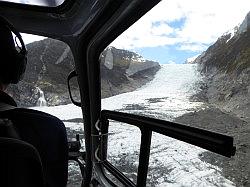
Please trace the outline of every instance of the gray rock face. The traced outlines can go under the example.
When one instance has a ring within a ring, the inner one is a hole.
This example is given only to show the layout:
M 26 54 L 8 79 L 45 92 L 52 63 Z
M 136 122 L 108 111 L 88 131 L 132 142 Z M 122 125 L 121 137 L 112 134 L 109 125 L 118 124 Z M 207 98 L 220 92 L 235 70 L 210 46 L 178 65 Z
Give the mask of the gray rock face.
M 48 39 L 38 41 L 27 45 L 28 55 L 28 61 L 24 78 L 18 85 L 11 85 L 8 89 L 8 93 L 13 96 L 19 106 L 23 106 L 27 107 L 36 106 L 40 97 L 39 89 L 44 92 L 45 99 L 48 105 L 52 105 L 65 104 L 69 103 L 69 99 L 66 84 L 67 76 L 74 67 L 73 58 L 71 53 L 68 47 L 62 42 L 56 40 Z
M 250 12 L 249 12 L 242 23 L 239 28 L 239 32 L 241 33 L 246 32 L 249 28 L 250 30 Z
M 101 60 L 101 73 L 102 81 L 101 79 L 102 89 L 102 97 L 104 98 L 119 94 L 121 93 L 128 92 L 135 90 L 154 78 L 155 73 L 160 69 L 160 65 L 156 62 L 150 61 L 144 59 L 139 55 L 130 51 L 117 49 L 113 47 L 109 47 L 102 53 Z
M 45 105 L 44 99 L 49 106 L 67 104 L 71 102 L 69 96 L 66 82 L 68 74 L 74 69 L 74 63 L 72 54 L 69 47 L 62 42 L 51 39 L 46 39 L 44 40 L 35 42 L 27 45 L 28 52 L 28 62 L 24 79 L 17 85 L 11 85 L 8 89 L 8 93 L 17 101 L 18 105 L 28 107 L 35 106 L 42 100 Z M 152 79 L 155 73 L 160 67 L 158 63 L 149 61 L 142 62 L 140 61 L 141 57 L 137 54 L 125 50 L 121 50 L 111 47 L 109 47 L 101 54 L 100 59 L 102 90 L 102 96 L 107 97 L 121 93 L 131 91 L 139 87 L 143 84 Z M 44 93 L 44 98 L 41 97 L 42 93 Z
M 137 62 L 132 61 L 130 64 L 130 65 L 126 71 L 126 73 L 128 76 L 132 76 L 137 73 L 143 71 L 148 70 L 146 69 L 154 68 L 158 66 L 158 63 L 157 62 L 147 61 L 137 63 Z
M 233 33 L 229 33 L 220 37 L 220 38 L 194 61 L 200 65 L 199 67 L 200 71 L 205 75 L 207 84 L 206 94 L 210 103 L 214 104 L 223 110 L 231 112 L 244 119 L 250 122 L 250 93 L 248 88 L 250 87 L 250 31 L 249 24 L 250 12 L 248 14 L 243 22 L 240 27 L 241 29 L 237 29 L 232 38 L 231 34 Z

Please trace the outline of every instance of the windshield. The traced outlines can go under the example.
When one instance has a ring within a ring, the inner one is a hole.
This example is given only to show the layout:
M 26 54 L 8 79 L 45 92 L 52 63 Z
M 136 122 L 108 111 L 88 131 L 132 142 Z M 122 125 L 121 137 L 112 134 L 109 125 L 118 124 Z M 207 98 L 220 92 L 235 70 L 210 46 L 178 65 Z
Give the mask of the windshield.
M 183 124 L 229 135 L 234 137 L 237 149 L 236 156 L 230 159 L 168 137 L 153 132 L 151 147 L 150 160 L 147 182 L 148 186 L 243 186 L 248 184 L 250 170 L 244 167 L 250 163 L 248 154 L 250 149 L 249 128 L 249 107 L 250 96 L 249 87 L 250 80 L 249 43 L 250 39 L 249 26 L 249 2 L 243 1 L 191 1 L 171 0 L 161 2 L 108 46 L 100 56 L 100 66 L 102 77 L 102 109 L 112 110 L 176 122 Z M 140 148 L 141 134 L 139 129 L 126 124 L 111 120 L 109 128 L 108 160 L 117 167 L 129 178 L 136 182 Z
M 249 27 L 250 13 L 250 1 L 240 0 L 231 2 L 225 1 L 167 0 L 161 2 L 108 46 L 100 55 L 102 109 L 112 110 L 176 122 L 229 135 L 234 137 L 237 150 L 235 156 L 230 159 L 174 139 L 153 132 L 150 154 L 150 160 L 147 181 L 147 186 L 249 186 L 250 160 L 250 146 L 250 113 L 249 109 L 250 103 L 250 38 Z M 15 99 L 19 106 L 40 110 L 51 114 L 61 119 L 66 126 L 69 140 L 74 139 L 75 134 L 79 134 L 84 148 L 83 122 L 81 109 L 70 103 L 66 82 L 68 73 L 74 69 L 74 62 L 70 48 L 62 42 L 51 39 L 45 39 L 41 40 L 28 36 L 28 64 L 24 80 L 17 85 L 8 88 L 8 93 Z M 136 182 L 141 135 L 139 128 L 115 121 L 110 121 L 108 136 L 108 160 L 129 178 Z M 69 162 L 69 186 L 80 186 L 82 177 L 76 163 Z M 30 3 L 43 6 L 59 6 L 64 1 L 20 1 L 17 3 Z M 112 180 L 120 185 L 110 174 L 109 176 Z

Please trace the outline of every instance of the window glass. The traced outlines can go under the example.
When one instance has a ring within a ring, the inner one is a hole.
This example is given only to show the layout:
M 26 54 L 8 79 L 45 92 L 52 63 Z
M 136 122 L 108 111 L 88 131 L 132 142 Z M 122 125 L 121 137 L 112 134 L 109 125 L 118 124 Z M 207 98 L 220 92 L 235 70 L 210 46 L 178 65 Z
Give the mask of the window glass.
M 250 75 L 250 41 L 249 23 L 250 17 L 250 1 L 199 1 L 167 0 L 161 2 L 109 45 L 100 56 L 100 62 L 102 90 L 102 108 L 106 109 L 152 117 L 159 119 L 168 120 L 233 136 L 237 151 L 235 156 L 229 159 L 211 152 L 192 146 L 188 146 L 184 143 L 153 133 L 148 180 L 148 186 L 240 186 L 249 185 L 249 166 L 250 141 L 249 137 Z M 124 135 L 134 136 L 133 132 L 125 131 Z M 112 132 L 123 136 L 120 131 Z M 126 159 L 122 158 L 119 162 Z
M 114 121 L 110 121 L 108 141 L 108 145 L 107 154 L 108 155 L 107 160 L 121 171 L 130 179 L 135 183 L 136 183 L 137 179 L 137 174 L 139 159 L 140 141 L 141 137 L 139 128 L 123 123 L 116 122 Z M 112 181 L 119 182 L 117 179 L 110 174 L 108 174 Z M 119 186 L 121 185 L 120 183 Z
M 62 4 L 65 0 L 0 0 L 3 1 L 17 3 L 21 4 L 34 5 L 49 7 L 56 7 Z

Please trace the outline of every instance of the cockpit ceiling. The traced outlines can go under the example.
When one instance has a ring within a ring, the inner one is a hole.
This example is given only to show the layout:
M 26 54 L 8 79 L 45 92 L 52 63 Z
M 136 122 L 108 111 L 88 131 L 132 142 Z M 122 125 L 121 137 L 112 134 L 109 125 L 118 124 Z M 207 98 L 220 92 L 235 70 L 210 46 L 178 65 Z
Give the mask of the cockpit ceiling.
M 0 1 L 9 2 L 21 4 L 34 5 L 46 7 L 56 7 L 62 4 L 65 0 L 0 0 Z

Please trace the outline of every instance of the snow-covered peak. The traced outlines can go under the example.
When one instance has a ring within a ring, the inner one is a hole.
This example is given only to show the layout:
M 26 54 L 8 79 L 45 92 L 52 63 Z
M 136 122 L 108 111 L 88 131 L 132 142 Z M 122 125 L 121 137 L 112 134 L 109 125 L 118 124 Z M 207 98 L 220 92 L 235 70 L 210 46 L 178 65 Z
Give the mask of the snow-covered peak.
M 133 55 L 131 59 L 132 61 L 141 62 L 146 62 L 146 61 L 142 56 L 137 53 L 134 53 L 137 55 Z
M 223 34 L 222 37 L 225 36 L 229 35 L 231 36 L 227 39 L 226 43 L 234 37 L 237 33 L 239 29 L 240 24 L 239 23 L 237 27 L 236 25 L 233 29 L 231 29 Z
M 242 23 L 239 23 L 237 26 L 223 34 L 223 36 L 226 36 L 230 34 L 230 36 L 227 40 L 226 43 L 232 39 L 235 35 L 238 35 L 242 33 L 247 31 L 249 29 L 250 25 L 250 11 L 246 16 Z
M 193 57 L 187 58 L 185 63 L 188 64 L 193 64 L 195 60 L 200 54 L 194 56 Z
M 106 50 L 110 50 L 114 47 L 111 46 L 108 46 L 107 45 Z

